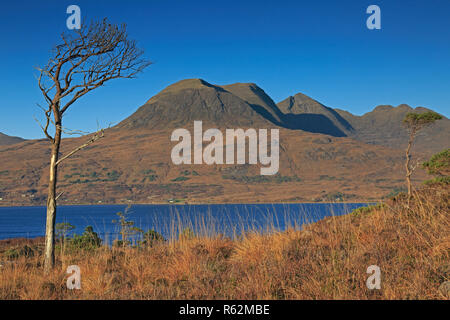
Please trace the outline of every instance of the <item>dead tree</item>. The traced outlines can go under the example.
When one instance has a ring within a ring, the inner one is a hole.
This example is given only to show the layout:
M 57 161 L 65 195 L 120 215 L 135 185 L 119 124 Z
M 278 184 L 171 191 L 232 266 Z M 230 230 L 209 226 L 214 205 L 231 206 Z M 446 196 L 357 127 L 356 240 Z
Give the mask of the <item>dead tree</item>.
M 80 29 L 61 34 L 61 43 L 53 48 L 51 57 L 45 67 L 39 68 L 38 85 L 45 99 L 46 107 L 42 107 L 45 114 L 45 122 L 41 126 L 46 138 L 51 142 L 51 153 L 49 175 L 46 224 L 44 269 L 47 274 L 54 266 L 55 259 L 54 252 L 55 232 L 57 177 L 58 165 L 64 160 L 103 136 L 103 130 L 98 131 L 89 137 L 88 141 L 64 156 L 60 155 L 61 137 L 64 130 L 62 125 L 64 116 L 69 107 L 87 93 L 103 85 L 110 80 L 120 78 L 133 78 L 151 63 L 143 58 L 143 51 L 137 48 L 135 41 L 129 40 L 125 24 L 119 25 L 110 24 L 105 20 L 94 22 Z
M 404 125 L 408 131 L 409 136 L 408 143 L 405 153 L 406 157 L 405 166 L 406 174 L 406 178 L 408 193 L 408 198 L 411 198 L 412 194 L 411 176 L 417 166 L 411 166 L 411 157 L 410 153 L 412 145 L 417 134 L 420 130 L 432 124 L 437 120 L 442 119 L 442 116 L 434 112 L 430 111 L 423 113 L 408 113 L 403 120 Z

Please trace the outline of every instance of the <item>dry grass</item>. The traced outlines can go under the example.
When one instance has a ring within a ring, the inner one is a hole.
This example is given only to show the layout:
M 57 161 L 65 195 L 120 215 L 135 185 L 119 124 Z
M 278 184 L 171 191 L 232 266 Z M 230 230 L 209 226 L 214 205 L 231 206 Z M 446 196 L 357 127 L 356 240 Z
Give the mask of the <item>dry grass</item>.
M 317 223 L 306 226 L 302 231 L 290 230 L 268 234 L 249 233 L 241 238 L 233 240 L 219 236 L 182 239 L 153 246 L 149 248 L 101 248 L 95 251 L 80 252 L 59 256 L 56 270 L 49 276 L 44 276 L 41 264 L 42 257 L 38 254 L 32 257 L 21 257 L 0 267 L 0 299 L 448 299 L 439 289 L 440 284 L 449 280 L 450 260 L 449 189 L 435 187 L 419 192 L 407 207 L 405 199 L 394 199 L 383 207 L 368 212 L 328 218 Z M 81 268 L 82 290 L 66 290 L 66 268 L 74 263 Z M 381 267 L 381 290 L 368 290 L 366 286 L 366 268 L 374 264 Z

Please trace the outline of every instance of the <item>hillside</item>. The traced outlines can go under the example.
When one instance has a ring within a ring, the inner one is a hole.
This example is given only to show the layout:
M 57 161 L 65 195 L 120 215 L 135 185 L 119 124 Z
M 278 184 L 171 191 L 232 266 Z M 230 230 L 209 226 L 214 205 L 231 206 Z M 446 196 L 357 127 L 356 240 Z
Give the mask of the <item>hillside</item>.
M 5 145 L 10 145 L 25 141 L 24 139 L 17 137 L 9 136 L 4 134 L 0 132 L 0 146 Z
M 406 114 L 410 112 L 425 112 L 431 110 L 423 107 L 412 108 L 405 104 L 395 107 L 388 105 L 382 105 L 378 106 L 372 111 L 360 116 L 355 116 L 348 112 L 342 110 L 336 109 L 339 114 L 350 123 L 355 130 L 348 135 L 355 139 L 371 144 L 376 144 L 396 148 L 403 148 L 407 143 L 408 136 L 406 130 L 402 125 L 402 121 Z M 449 147 L 450 135 L 450 120 L 445 117 L 430 127 L 425 129 L 418 134 L 414 147 L 414 150 L 428 154 L 432 154 Z

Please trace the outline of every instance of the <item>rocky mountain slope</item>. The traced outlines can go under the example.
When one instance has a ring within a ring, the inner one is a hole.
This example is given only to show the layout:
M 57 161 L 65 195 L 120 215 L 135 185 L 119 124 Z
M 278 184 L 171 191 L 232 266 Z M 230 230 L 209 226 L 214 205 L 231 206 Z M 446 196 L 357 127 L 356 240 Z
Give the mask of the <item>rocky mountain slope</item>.
M 301 93 L 299 93 L 294 96 L 289 97 L 277 104 L 279 108 L 284 114 L 284 123 L 287 128 L 295 129 L 299 129 L 310 132 L 321 133 L 339 137 L 348 136 L 353 132 L 353 128 L 348 121 L 344 119 L 341 115 L 334 110 Z

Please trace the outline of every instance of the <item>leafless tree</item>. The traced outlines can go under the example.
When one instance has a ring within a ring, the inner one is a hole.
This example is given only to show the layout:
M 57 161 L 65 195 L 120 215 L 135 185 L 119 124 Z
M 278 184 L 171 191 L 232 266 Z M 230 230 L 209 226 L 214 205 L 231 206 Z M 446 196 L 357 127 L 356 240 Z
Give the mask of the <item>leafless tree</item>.
M 38 69 L 38 84 L 47 105 L 42 108 L 45 114 L 45 122 L 40 126 L 51 145 L 50 171 L 48 188 L 44 269 L 47 274 L 54 266 L 55 259 L 54 254 L 56 208 L 57 170 L 60 163 L 75 153 L 94 142 L 103 136 L 103 130 L 99 130 L 90 136 L 88 141 L 64 156 L 60 155 L 61 137 L 64 130 L 62 124 L 64 116 L 70 106 L 87 93 L 103 85 L 110 80 L 120 78 L 133 78 L 151 63 L 143 58 L 143 51 L 138 49 L 135 41 L 129 40 L 125 24 L 119 25 L 109 24 L 106 19 L 92 23 L 80 29 L 61 34 L 61 43 L 53 48 L 51 58 L 46 66 Z

